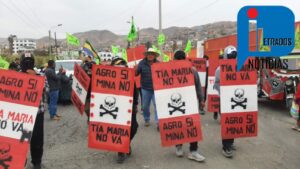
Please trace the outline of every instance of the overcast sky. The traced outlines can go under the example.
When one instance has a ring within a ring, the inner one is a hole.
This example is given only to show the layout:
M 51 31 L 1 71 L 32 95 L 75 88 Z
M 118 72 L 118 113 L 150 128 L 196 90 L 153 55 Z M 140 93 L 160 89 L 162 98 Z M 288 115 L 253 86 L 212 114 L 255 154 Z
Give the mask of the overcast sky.
M 39 38 L 44 36 L 48 36 L 48 30 L 52 27 L 58 24 L 64 24 L 59 28 L 54 28 L 53 31 L 56 31 L 59 38 L 64 38 L 66 32 L 72 33 L 93 30 L 99 30 L 106 29 L 118 34 L 127 34 L 131 25 L 125 22 L 130 20 L 131 16 L 134 16 L 136 25 L 141 28 L 153 27 L 158 29 L 158 0 L 0 0 L 0 37 L 8 38 L 9 34 L 14 34 L 21 38 Z M 236 21 L 237 14 L 240 8 L 246 5 L 283 5 L 288 7 L 295 13 L 296 21 L 300 21 L 300 0 L 162 0 L 162 14 L 163 28 L 174 26 L 182 26 L 189 27 L 219 21 Z

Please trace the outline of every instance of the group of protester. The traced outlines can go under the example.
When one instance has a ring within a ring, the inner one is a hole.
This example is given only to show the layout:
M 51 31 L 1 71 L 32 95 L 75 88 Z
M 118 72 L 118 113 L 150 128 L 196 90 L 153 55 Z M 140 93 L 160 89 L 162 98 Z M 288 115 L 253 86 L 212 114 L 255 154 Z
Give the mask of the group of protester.
M 35 169 L 41 169 L 41 164 L 43 152 L 43 146 L 44 114 L 47 95 L 49 96 L 48 107 L 51 120 L 58 120 L 62 117 L 57 112 L 57 106 L 60 84 L 65 76 L 65 71 L 62 67 L 57 75 L 55 72 L 55 63 L 53 60 L 49 60 L 45 73 L 46 78 L 44 91 L 33 131 L 31 142 L 31 151 L 32 163 Z M 150 126 L 150 104 L 153 103 L 154 109 L 155 123 L 158 131 L 159 131 L 157 114 L 151 69 L 151 65 L 157 63 L 159 54 L 150 47 L 145 53 L 145 58 L 139 62 L 139 63 L 135 68 L 136 72 L 136 76 L 141 75 L 141 88 L 140 90 L 134 87 L 134 92 L 132 110 L 131 130 L 130 139 L 132 140 L 137 132 L 138 128 L 137 116 L 138 108 L 139 92 L 141 92 L 141 102 L 144 120 L 144 124 L 146 127 Z M 25 73 L 39 75 L 34 70 L 34 57 L 30 54 L 23 54 L 20 60 L 16 59 L 14 63 L 10 67 L 11 70 L 19 71 Z M 197 95 L 199 106 L 199 111 L 205 107 L 206 91 L 202 91 L 199 77 L 196 70 L 193 68 L 195 84 L 195 91 Z M 223 149 L 223 155 L 228 158 L 232 157 L 236 149 L 234 145 L 234 139 L 222 139 Z M 198 152 L 198 142 L 194 142 L 190 144 L 190 151 L 188 155 L 189 159 L 201 162 L 205 160 L 205 157 Z M 92 76 L 91 70 L 94 63 L 92 56 L 87 56 L 84 60 L 81 66 L 88 76 Z M 237 56 L 237 49 L 233 46 L 228 46 L 224 51 L 223 59 L 235 59 Z M 111 61 L 111 66 L 128 67 L 127 62 L 121 58 L 116 58 Z M 215 82 L 214 87 L 220 95 L 220 68 L 217 68 L 215 75 Z M 85 112 L 89 118 L 90 97 L 91 93 L 91 85 L 88 91 L 85 107 Z M 186 55 L 184 51 L 177 51 L 174 55 L 174 60 L 186 60 Z M 131 153 L 131 148 L 128 154 L 119 152 L 117 156 L 117 162 L 122 163 Z M 178 157 L 183 157 L 184 153 L 181 145 L 176 145 L 175 152 Z M 300 105 L 300 87 L 299 86 L 296 96 L 298 99 L 295 101 Z M 300 129 L 300 119 L 299 119 L 296 127 Z
M 136 117 L 138 102 L 139 91 L 141 92 L 141 103 L 144 121 L 144 125 L 147 127 L 150 126 L 150 106 L 152 101 L 154 109 L 154 119 L 157 130 L 159 131 L 158 121 L 157 114 L 155 97 L 154 92 L 152 76 L 151 69 L 151 65 L 159 62 L 158 59 L 159 53 L 150 47 L 145 54 L 145 58 L 141 60 L 137 66 L 135 67 L 136 71 L 136 76 L 141 76 L 141 89 L 137 90 L 135 86 L 133 107 L 132 110 L 133 110 L 131 132 L 131 140 L 132 140 L 137 131 L 138 125 Z M 201 88 L 200 80 L 196 69 L 193 69 L 194 74 L 195 86 L 195 91 L 197 95 L 199 106 L 199 113 L 204 108 L 205 104 L 205 95 Z M 205 160 L 205 157 L 198 152 L 198 142 L 190 143 L 190 153 L 188 154 L 188 158 L 196 161 L 201 162 Z M 236 150 L 233 144 L 233 139 L 228 140 L 223 140 L 223 153 L 225 157 L 232 157 L 233 155 L 232 150 Z M 91 78 L 91 69 L 93 64 L 95 64 L 90 56 L 87 56 L 82 65 L 82 67 Z M 232 59 L 236 58 L 237 54 L 236 47 L 230 46 L 225 49 L 225 54 L 224 58 Z M 126 61 L 121 58 L 115 58 L 111 63 L 112 66 L 122 66 L 127 67 Z M 186 60 L 186 55 L 184 51 L 178 50 L 174 55 L 174 60 Z M 118 154 L 117 162 L 121 163 L 125 160 L 127 156 L 131 154 L 131 149 L 129 154 L 119 153 Z M 90 102 L 89 97 L 91 89 L 89 87 L 85 112 L 89 118 L 89 108 Z M 178 157 L 182 157 L 184 153 L 181 145 L 176 145 L 176 154 Z M 216 72 L 217 79 L 216 83 L 214 87 L 219 91 L 219 67 Z

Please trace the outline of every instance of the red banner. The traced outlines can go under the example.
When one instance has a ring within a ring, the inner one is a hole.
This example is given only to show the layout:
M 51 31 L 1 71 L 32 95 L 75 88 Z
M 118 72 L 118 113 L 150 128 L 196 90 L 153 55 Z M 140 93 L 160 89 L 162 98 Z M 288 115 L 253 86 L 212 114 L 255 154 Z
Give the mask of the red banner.
M 144 52 L 146 52 L 146 47 L 143 45 L 138 46 L 133 48 L 128 48 L 127 51 L 127 56 L 128 66 L 132 68 L 133 67 L 139 63 L 139 61 L 143 59 L 144 57 Z
M 161 139 L 162 141 L 162 146 L 169 146 L 186 143 L 198 141 L 202 140 L 202 135 L 199 111 L 198 108 L 198 100 L 196 94 L 194 82 L 194 73 L 191 62 L 187 61 L 173 61 L 165 63 L 156 63 L 152 65 L 152 73 L 155 97 L 156 99 L 156 104 L 158 115 Z
M 257 120 L 257 110 L 258 112 L 257 103 L 257 76 L 256 71 L 251 71 L 244 69 L 240 71 L 236 71 L 236 60 L 220 60 L 220 87 L 221 109 L 221 122 L 222 138 L 227 139 L 243 137 L 250 137 L 257 136 L 257 131 L 258 127 Z
M 134 70 L 130 68 L 125 68 L 108 66 L 98 65 L 93 65 L 92 74 L 92 82 L 91 105 L 90 112 L 89 135 L 89 147 L 104 150 L 128 153 L 130 144 L 130 136 L 131 118 L 133 98 L 134 82 Z
M 206 59 L 202 58 L 190 58 L 189 60 L 191 61 L 194 68 L 196 68 L 196 69 L 198 73 L 201 84 L 202 89 L 203 93 L 204 93 L 206 81 L 206 77 L 207 73 L 206 70 L 207 62 L 206 64 Z
M 217 90 L 216 91 L 213 87 L 215 82 L 215 72 L 217 68 L 219 63 L 219 59 L 216 59 L 210 58 L 208 62 L 209 62 L 208 79 L 207 95 L 207 99 L 208 105 L 207 110 L 210 112 L 217 112 L 221 111 L 219 110 L 220 104 L 220 99 Z
M 0 168 L 7 169 L 19 169 L 24 168 L 28 150 L 38 110 L 38 107 L 40 103 L 44 86 L 44 77 L 15 72 L 16 71 L 8 71 L 0 69 L 0 153 Z
M 90 78 L 86 73 L 81 67 L 80 65 L 76 64 L 75 63 L 74 70 L 74 75 L 72 87 L 72 92 L 71 99 L 73 103 L 79 111 L 81 115 L 83 115 L 85 107 L 85 103 L 90 83 Z

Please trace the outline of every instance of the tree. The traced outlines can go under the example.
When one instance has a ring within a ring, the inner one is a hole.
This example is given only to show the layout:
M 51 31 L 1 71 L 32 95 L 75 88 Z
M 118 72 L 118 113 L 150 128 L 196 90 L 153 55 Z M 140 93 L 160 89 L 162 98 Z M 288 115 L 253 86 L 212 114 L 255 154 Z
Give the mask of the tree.
M 11 35 L 8 37 L 9 47 L 9 54 L 12 55 L 13 51 L 13 44 L 14 38 L 18 37 L 15 35 Z

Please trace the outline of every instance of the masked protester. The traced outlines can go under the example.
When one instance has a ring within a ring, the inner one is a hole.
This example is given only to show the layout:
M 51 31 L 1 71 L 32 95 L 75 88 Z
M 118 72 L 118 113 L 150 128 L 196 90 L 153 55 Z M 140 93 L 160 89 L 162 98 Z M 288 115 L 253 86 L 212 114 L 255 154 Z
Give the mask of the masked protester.
M 18 72 L 21 71 L 20 63 L 20 59 L 18 58 L 16 58 L 14 62 L 10 63 L 9 68 L 9 70 L 14 70 Z
M 32 168 L 37 169 L 41 169 L 42 158 L 43 154 L 44 131 L 44 116 L 46 100 L 46 94 L 49 90 L 48 84 L 46 78 L 45 81 L 45 86 L 43 90 L 42 98 L 40 103 L 33 130 L 32 137 L 30 143 L 31 157 L 31 161 L 34 167 Z M 22 55 L 21 60 L 20 69 L 21 67 L 21 72 L 34 75 L 38 75 L 34 70 L 34 66 L 35 62 L 34 58 L 30 53 L 26 53 L 26 55 L 24 54 Z
M 60 82 L 59 97 L 58 102 L 64 104 L 62 105 L 67 105 L 71 103 L 70 101 L 72 88 L 72 75 L 69 76 L 69 78 L 66 74 L 66 70 L 60 67 L 58 75 L 59 76 L 61 80 Z
M 158 123 L 157 113 L 155 99 L 154 93 L 152 76 L 151 69 L 151 65 L 154 63 L 158 62 L 157 57 L 160 55 L 154 49 L 150 48 L 149 48 L 147 52 L 144 53 L 145 57 L 142 61 L 139 62 L 136 72 L 136 76 L 141 75 L 141 85 L 142 99 L 143 117 L 144 115 L 145 125 L 146 127 L 150 126 L 150 105 L 151 101 L 153 102 L 155 114 L 155 122 L 157 126 L 157 130 L 159 130 Z
M 202 108 L 203 110 L 204 104 L 204 98 L 200 80 L 199 76 L 195 68 L 193 68 L 194 77 L 195 85 L 196 92 L 199 103 L 199 113 Z M 197 142 L 194 142 L 190 143 L 190 153 L 188 154 L 188 158 L 199 162 L 203 162 L 205 159 L 205 157 L 198 152 L 198 144 Z M 184 51 L 177 51 L 174 55 L 174 60 L 184 60 L 186 59 L 186 55 Z M 182 147 L 184 145 L 180 144 L 182 145 L 176 145 L 176 154 L 178 157 L 182 157 L 184 153 Z
M 93 61 L 91 56 L 87 56 L 86 58 L 85 56 L 83 63 L 82 62 L 81 66 L 86 73 L 90 78 L 91 80 L 92 74 L 92 65 L 97 63 Z M 90 108 L 90 104 L 91 88 L 91 82 L 90 85 L 88 89 L 87 96 L 85 104 L 85 112 L 87 116 L 88 120 L 86 121 L 89 122 L 89 116 Z
M 233 157 L 233 150 L 235 150 L 235 148 L 233 144 L 234 143 L 234 139 L 222 139 L 223 149 L 223 151 L 222 152 L 225 157 L 229 158 Z M 227 46 L 224 51 L 224 55 L 223 59 L 236 59 L 237 55 L 237 51 L 235 47 L 233 46 Z M 219 66 L 216 70 L 215 75 L 215 83 L 213 88 L 217 90 L 220 97 L 220 68 Z
M 136 117 L 138 109 L 138 100 L 139 90 L 134 85 L 134 90 L 133 101 L 132 110 L 131 127 L 130 140 L 132 140 L 137 132 L 138 126 L 137 118 Z M 128 67 L 126 61 L 124 59 L 120 58 L 116 58 L 112 60 L 111 65 L 111 66 Z M 117 162 L 119 163 L 123 163 L 125 159 L 131 155 L 131 149 L 130 147 L 130 152 L 127 154 L 119 152 L 118 155 Z

